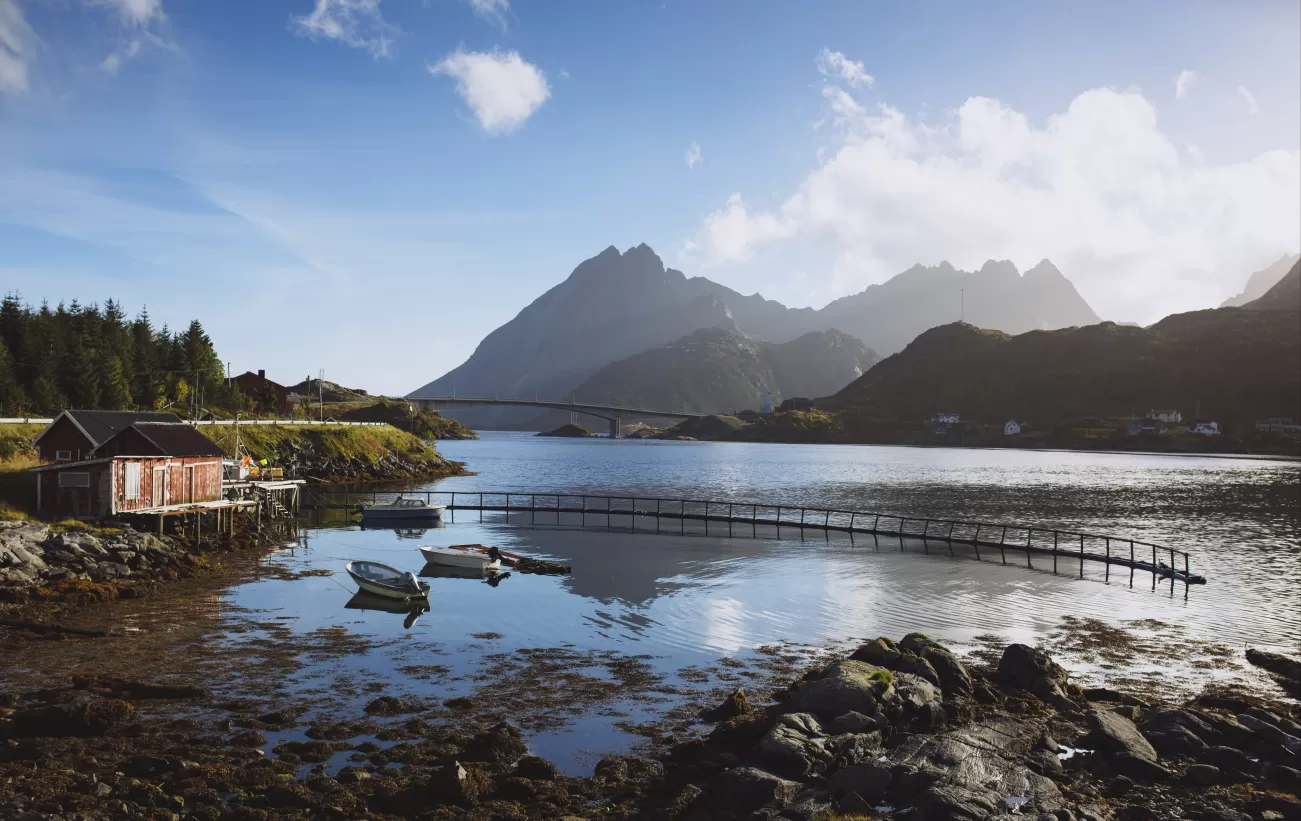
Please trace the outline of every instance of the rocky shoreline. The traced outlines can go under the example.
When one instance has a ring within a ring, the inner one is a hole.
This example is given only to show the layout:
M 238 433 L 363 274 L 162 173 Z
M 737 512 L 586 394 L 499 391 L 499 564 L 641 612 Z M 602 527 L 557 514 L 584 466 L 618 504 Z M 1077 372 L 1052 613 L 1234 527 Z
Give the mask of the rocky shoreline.
M 713 729 L 668 748 L 657 760 L 607 755 L 588 778 L 567 777 L 529 752 L 522 733 L 502 716 L 467 707 L 463 698 L 436 707 L 383 695 L 352 720 L 300 721 L 305 710 L 290 703 L 275 709 L 253 699 L 220 700 L 193 682 L 145 682 L 82 674 L 63 686 L 20 692 L 0 688 L 0 817 L 34 821 L 120 819 L 571 819 L 785 819 L 805 821 L 884 817 L 915 820 L 1036 817 L 1042 821 L 1171 819 L 1281 821 L 1301 818 L 1298 705 L 1209 690 L 1183 704 L 1162 704 L 1111 689 L 1083 690 L 1043 651 L 1015 643 L 1004 648 L 995 664 L 968 666 L 937 642 L 912 633 L 897 644 L 883 637 L 802 676 L 765 705 L 752 705 L 739 690 L 701 717 Z M 1285 677 L 1297 671 L 1276 656 L 1270 663 Z
M 93 526 L 76 523 L 49 524 L 35 521 L 0 521 L 0 617 L 15 626 L 17 621 L 29 621 L 28 627 L 39 629 L 49 619 L 68 612 L 115 599 L 143 597 L 164 583 L 192 577 L 212 568 L 216 555 L 251 549 L 264 549 L 277 543 L 272 531 L 257 532 L 240 529 L 232 536 L 208 533 L 197 545 L 193 539 L 139 532 L 128 526 Z

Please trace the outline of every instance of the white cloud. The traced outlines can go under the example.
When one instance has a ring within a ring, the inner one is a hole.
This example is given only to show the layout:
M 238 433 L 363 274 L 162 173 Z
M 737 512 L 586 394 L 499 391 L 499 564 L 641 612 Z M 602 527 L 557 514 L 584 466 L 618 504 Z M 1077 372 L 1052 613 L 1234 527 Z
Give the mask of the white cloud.
M 873 85 L 875 81 L 873 77 L 866 73 L 863 62 L 850 60 L 843 53 L 823 48 L 817 58 L 817 68 L 825 76 L 833 80 L 844 81 L 852 87 Z
M 106 6 L 116 10 L 125 22 L 144 27 L 154 20 L 161 20 L 165 17 L 162 6 L 162 0 L 88 0 L 93 5 Z
M 1196 72 L 1191 70 L 1184 70 L 1179 73 L 1175 80 L 1175 93 L 1176 99 L 1183 99 L 1188 96 L 1195 85 L 1197 80 Z
M 689 169 L 694 169 L 695 165 L 703 162 L 703 158 L 700 146 L 697 142 L 693 141 L 686 150 L 685 159 Z
M 510 4 L 509 0 L 468 0 L 475 15 L 498 25 L 504 30 L 506 26 L 506 14 L 509 10 Z
M 1257 114 L 1259 110 L 1257 99 L 1244 85 L 1237 86 L 1237 92 L 1245 101 L 1248 107 L 1249 114 L 1253 116 Z
M 36 39 L 34 32 L 26 21 L 22 11 L 15 0 L 0 0 L 0 93 L 19 94 L 26 92 L 29 88 L 28 65 Z
M 291 28 L 295 33 L 315 39 L 337 40 L 351 47 L 367 50 L 375 57 L 389 57 L 394 38 L 401 32 L 383 18 L 380 7 L 381 0 L 316 0 L 311 14 L 291 18 Z
M 459 49 L 439 62 L 428 66 L 430 73 L 456 78 L 458 92 L 473 111 L 481 127 L 490 134 L 504 134 L 518 129 L 550 96 L 550 88 L 543 73 L 535 66 L 522 59 L 518 52 L 468 52 Z
M 101 64 L 101 68 L 106 74 L 116 75 L 123 61 L 132 59 L 139 54 L 142 42 L 138 39 L 134 39 L 123 48 L 110 54 Z
M 1213 165 L 1193 149 L 1185 153 L 1158 128 L 1156 108 L 1138 93 L 1101 89 L 1085 91 L 1041 125 L 996 100 L 972 96 L 942 125 L 922 123 L 884 105 L 871 112 L 833 86 L 823 94 L 841 129 L 801 185 L 778 206 L 754 210 L 737 192 L 705 219 L 696 236 L 685 245 L 684 264 L 720 265 L 750 257 L 762 247 L 790 240 L 837 252 L 833 268 L 823 274 L 832 290 L 842 294 L 885 279 L 919 262 L 933 264 L 945 259 L 972 270 L 988 259 L 1011 259 L 1023 268 L 1049 257 L 1072 279 L 1104 317 L 1156 319 L 1151 313 L 1217 304 L 1232 283 L 1283 251 L 1301 248 L 1301 150 L 1274 150 L 1239 163 Z

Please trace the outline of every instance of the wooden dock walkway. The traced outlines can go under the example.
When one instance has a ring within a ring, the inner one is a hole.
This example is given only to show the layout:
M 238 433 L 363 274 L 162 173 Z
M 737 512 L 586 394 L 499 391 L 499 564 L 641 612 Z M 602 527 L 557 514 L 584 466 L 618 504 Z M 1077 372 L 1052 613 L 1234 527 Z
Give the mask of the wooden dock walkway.
M 1024 554 L 1027 567 L 1034 568 L 1034 556 L 1051 558 L 1054 573 L 1061 559 L 1077 562 L 1080 579 L 1087 563 L 1102 564 L 1108 580 L 1112 566 L 1129 570 L 1131 585 L 1135 570 L 1150 573 L 1154 580 L 1200 584 L 1206 579 L 1191 572 L 1189 553 L 1174 548 L 1129 538 L 1042 527 L 834 509 L 732 501 L 524 492 L 434 491 L 394 492 L 332 492 L 307 490 L 303 505 L 325 509 L 354 509 L 361 503 L 387 503 L 400 494 L 446 505 L 454 520 L 456 511 L 498 514 L 528 516 L 531 523 L 563 525 L 565 516 L 578 518 L 577 525 L 602 524 L 613 527 L 617 518 L 627 519 L 630 530 L 637 531 L 637 519 L 654 521 L 654 532 L 662 532 L 663 521 L 678 522 L 683 533 L 687 522 L 703 523 L 706 535 L 710 524 L 726 525 L 730 536 L 739 525 L 757 536 L 759 529 L 792 529 L 856 535 L 884 536 L 929 541 L 971 546 L 979 560 L 982 549 L 997 551 L 1005 565 L 1008 551 Z

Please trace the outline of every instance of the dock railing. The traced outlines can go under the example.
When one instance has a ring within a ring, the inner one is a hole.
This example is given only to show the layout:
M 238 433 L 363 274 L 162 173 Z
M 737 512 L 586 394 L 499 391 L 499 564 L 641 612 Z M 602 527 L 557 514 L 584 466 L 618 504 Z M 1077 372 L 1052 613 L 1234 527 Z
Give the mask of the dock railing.
M 684 534 L 686 522 L 702 522 L 708 535 L 710 523 L 727 524 L 729 536 L 737 526 L 750 527 L 754 536 L 759 528 L 792 529 L 905 538 L 973 546 L 978 560 L 982 549 L 997 550 L 1004 565 L 1009 551 L 1024 554 L 1027 567 L 1034 568 L 1033 556 L 1050 556 L 1054 574 L 1061 559 L 1077 560 L 1079 577 L 1084 578 L 1085 562 L 1103 563 L 1108 580 L 1112 566 L 1130 569 L 1130 583 L 1136 570 L 1152 573 L 1154 585 L 1158 578 L 1189 583 L 1197 579 L 1190 570 L 1190 556 L 1186 551 L 1136 539 L 1046 527 L 765 503 L 657 497 L 503 491 L 336 491 L 309 489 L 304 500 L 306 506 L 353 509 L 360 504 L 385 504 L 400 496 L 425 499 L 429 504 L 444 504 L 454 517 L 456 510 L 489 513 L 528 515 L 531 523 L 561 525 L 563 515 L 578 516 L 578 525 L 587 526 L 589 517 L 599 517 L 596 523 L 614 527 L 613 517 L 628 517 L 630 529 L 637 531 L 637 519 L 654 519 L 654 532 L 661 532 L 664 520 L 676 521 Z

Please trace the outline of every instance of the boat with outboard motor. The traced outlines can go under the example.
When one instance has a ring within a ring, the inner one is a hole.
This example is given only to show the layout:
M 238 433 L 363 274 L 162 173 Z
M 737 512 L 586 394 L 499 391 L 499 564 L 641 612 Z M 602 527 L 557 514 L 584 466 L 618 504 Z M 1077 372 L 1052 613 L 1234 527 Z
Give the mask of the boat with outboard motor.
M 420 581 L 414 574 L 377 562 L 361 560 L 347 562 L 345 569 L 363 592 L 392 599 L 402 600 L 427 597 L 430 588 L 429 583 Z

